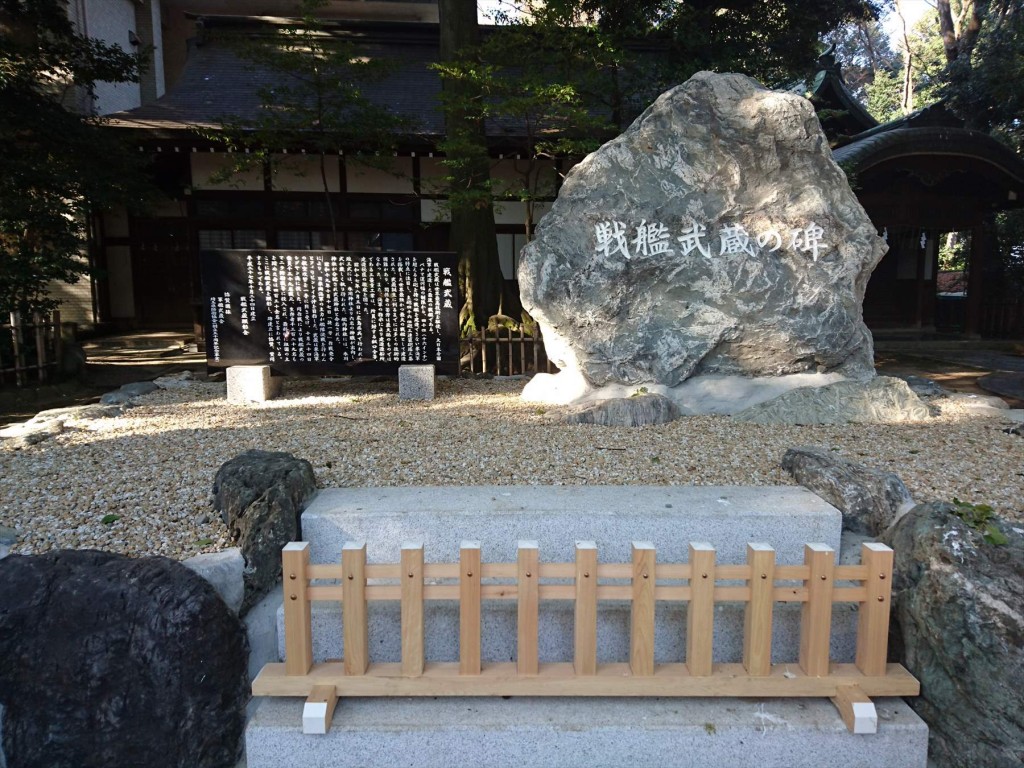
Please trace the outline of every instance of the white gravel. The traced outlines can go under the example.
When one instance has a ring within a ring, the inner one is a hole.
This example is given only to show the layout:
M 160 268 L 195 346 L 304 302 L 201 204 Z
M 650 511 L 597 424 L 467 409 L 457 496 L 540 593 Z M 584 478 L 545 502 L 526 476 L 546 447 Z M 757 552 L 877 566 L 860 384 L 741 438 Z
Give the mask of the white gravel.
M 519 401 L 523 380 L 439 380 L 437 400 L 426 403 L 399 402 L 396 383 L 340 379 L 285 382 L 282 398 L 262 405 L 228 405 L 223 384 L 203 383 L 146 395 L 122 417 L 67 424 L 63 434 L 17 451 L 10 441 L 0 441 L 0 524 L 19 530 L 15 552 L 36 553 L 57 548 L 97 548 L 131 554 L 159 554 L 180 558 L 228 546 L 227 531 L 213 511 L 211 490 L 215 473 L 223 463 L 249 448 L 286 451 L 312 462 L 320 486 L 535 484 L 626 484 L 777 485 L 794 483 L 778 466 L 787 447 L 817 444 L 875 468 L 897 472 L 917 500 L 952 499 L 991 504 L 1004 517 L 1024 522 L 1024 438 L 1002 432 L 1009 421 L 959 410 L 919 424 L 793 427 L 741 424 L 721 416 L 688 417 L 667 425 L 635 429 L 562 425 L 542 408 Z

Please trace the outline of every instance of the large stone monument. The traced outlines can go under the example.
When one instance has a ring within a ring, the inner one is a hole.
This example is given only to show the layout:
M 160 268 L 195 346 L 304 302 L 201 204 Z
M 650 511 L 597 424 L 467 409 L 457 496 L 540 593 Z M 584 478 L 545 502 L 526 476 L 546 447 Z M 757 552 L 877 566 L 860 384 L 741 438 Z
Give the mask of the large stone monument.
M 810 101 L 794 94 L 767 90 L 745 75 L 701 73 L 661 96 L 623 133 L 572 168 L 552 209 L 539 224 L 536 239 L 523 250 L 518 276 L 524 305 L 541 324 L 549 356 L 563 370 L 554 376 L 538 375 L 527 387 L 523 397 L 557 404 L 628 395 L 641 388 L 671 397 L 685 412 L 735 412 L 794 388 L 868 379 L 874 375 L 872 339 L 862 320 L 862 302 L 868 278 L 887 249 L 834 161 Z

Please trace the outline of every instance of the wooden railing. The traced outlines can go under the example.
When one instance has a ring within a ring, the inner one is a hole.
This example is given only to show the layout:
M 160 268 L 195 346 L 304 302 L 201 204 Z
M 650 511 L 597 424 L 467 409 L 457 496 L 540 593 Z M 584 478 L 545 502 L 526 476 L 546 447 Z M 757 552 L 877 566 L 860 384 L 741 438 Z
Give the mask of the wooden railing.
M 711 544 L 691 543 L 688 564 L 657 563 L 653 544 L 634 541 L 631 563 L 599 563 L 593 542 L 578 542 L 574 563 L 541 563 L 536 542 L 521 542 L 515 563 L 482 563 L 479 542 L 463 542 L 458 563 L 425 564 L 422 544 L 403 546 L 399 564 L 367 565 L 365 542 L 345 544 L 339 565 L 310 565 L 308 543 L 290 543 L 283 552 L 286 661 L 265 666 L 253 683 L 253 695 L 308 697 L 303 719 L 305 732 L 326 732 L 338 696 L 520 696 L 831 697 L 851 732 L 871 733 L 878 724 L 869 696 L 917 696 L 920 684 L 900 665 L 886 663 L 893 551 L 878 543 L 863 544 L 861 565 L 834 566 L 834 551 L 825 545 L 807 544 L 803 565 L 777 565 L 772 547 L 750 543 L 745 565 L 718 564 Z M 538 605 L 546 599 L 575 602 L 574 651 L 572 662 L 538 663 Z M 517 659 L 511 663 L 481 662 L 481 607 L 484 600 L 517 601 Z M 429 663 L 424 656 L 424 603 L 433 600 L 459 601 L 459 662 Z M 623 663 L 597 664 L 597 616 L 601 601 L 629 601 L 631 609 L 629 659 Z M 401 663 L 370 663 L 367 603 L 398 600 L 401 608 Z M 655 605 L 659 602 L 687 602 L 685 663 L 656 664 L 654 652 Z M 311 602 L 341 601 L 344 657 L 340 662 L 313 663 Z M 741 663 L 713 663 L 712 639 L 716 603 L 745 603 L 743 650 Z M 799 658 L 790 664 L 771 664 L 774 603 L 801 603 Z M 833 603 L 859 604 L 855 664 L 840 664 L 829 661 Z
M 60 313 L 55 311 L 48 320 L 37 313 L 32 314 L 32 322 L 26 323 L 18 312 L 10 313 L 10 323 L 0 325 L 0 385 L 13 382 L 17 386 L 26 386 L 32 379 L 42 383 L 56 376 L 61 366 L 63 350 Z
M 1009 338 L 1020 339 L 1024 338 L 1024 303 L 1016 299 L 999 301 L 993 300 L 982 305 L 982 316 L 980 332 L 985 338 Z
M 535 373 L 555 373 L 559 370 L 547 357 L 543 339 L 538 328 L 533 335 L 528 335 L 521 326 L 517 331 L 510 328 L 481 329 L 477 335 L 465 338 L 461 342 L 463 369 L 472 374 L 485 373 L 508 376 Z

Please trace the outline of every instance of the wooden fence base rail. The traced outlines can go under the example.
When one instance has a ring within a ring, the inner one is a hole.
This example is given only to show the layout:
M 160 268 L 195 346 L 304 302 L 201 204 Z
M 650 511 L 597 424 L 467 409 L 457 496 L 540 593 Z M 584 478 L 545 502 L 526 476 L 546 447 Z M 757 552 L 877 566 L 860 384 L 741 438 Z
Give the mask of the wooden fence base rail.
M 770 546 L 750 543 L 746 565 L 717 565 L 711 544 L 691 543 L 688 564 L 658 564 L 653 544 L 634 541 L 631 563 L 598 564 L 594 542 L 578 542 L 575 563 L 540 563 L 537 542 L 523 541 L 516 563 L 481 563 L 480 542 L 463 542 L 458 563 L 424 564 L 422 544 L 404 545 L 400 564 L 367 565 L 365 542 L 346 543 L 340 565 L 310 565 L 308 543 L 291 543 L 283 549 L 286 662 L 266 665 L 252 684 L 254 696 L 308 696 L 303 716 L 304 733 L 327 733 L 338 697 L 347 696 L 806 697 L 830 697 L 852 733 L 876 733 L 877 717 L 870 696 L 916 696 L 920 683 L 900 665 L 886 663 L 893 551 L 878 543 L 863 544 L 861 565 L 834 566 L 834 551 L 821 544 L 806 544 L 804 565 L 778 566 Z M 518 606 L 517 661 L 481 663 L 481 609 L 483 600 L 515 600 Z M 538 663 L 538 606 L 543 599 L 575 602 L 574 658 L 571 662 Z M 459 662 L 444 663 L 424 661 L 424 600 L 458 600 L 460 617 Z M 597 664 L 597 613 L 600 600 L 630 600 L 631 613 L 629 662 Z M 368 601 L 401 601 L 402 662 L 369 662 Z M 310 604 L 314 599 L 342 602 L 345 660 L 313 664 Z M 654 615 L 658 602 L 688 602 L 685 663 L 654 664 Z M 745 604 L 743 663 L 712 663 L 714 605 L 725 601 Z M 799 658 L 791 664 L 771 664 L 772 613 L 775 602 L 802 602 Z M 851 601 L 859 604 L 855 664 L 837 664 L 829 659 L 832 604 Z M 860 583 L 837 588 L 837 582 Z

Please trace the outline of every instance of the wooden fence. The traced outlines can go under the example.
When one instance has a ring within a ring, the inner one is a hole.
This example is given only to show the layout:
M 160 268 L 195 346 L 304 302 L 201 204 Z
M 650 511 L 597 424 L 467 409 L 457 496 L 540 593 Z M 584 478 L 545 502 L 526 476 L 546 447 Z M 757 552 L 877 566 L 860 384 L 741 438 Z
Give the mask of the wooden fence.
M 520 542 L 516 563 L 482 563 L 479 542 L 463 542 L 458 563 L 425 564 L 422 544 L 404 546 L 399 564 L 367 565 L 365 542 L 345 544 L 339 565 L 310 565 L 308 543 L 290 543 L 283 550 L 286 661 L 265 666 L 253 683 L 253 695 L 308 697 L 303 719 L 305 732 L 326 732 L 338 696 L 516 696 L 831 697 L 852 732 L 873 732 L 871 696 L 913 696 L 919 692 L 918 682 L 899 664 L 886 664 L 893 551 L 877 543 L 863 544 L 861 565 L 834 566 L 834 550 L 824 545 L 806 544 L 804 565 L 775 565 L 775 551 L 766 545 L 748 544 L 746 565 L 719 565 L 710 544 L 692 543 L 687 564 L 657 564 L 654 545 L 634 541 L 631 563 L 599 563 L 593 542 L 578 542 L 574 563 L 541 563 L 535 542 Z M 517 660 L 510 663 L 481 663 L 481 608 L 483 599 L 517 601 Z M 574 657 L 569 663 L 538 663 L 538 605 L 541 600 L 574 601 Z M 459 662 L 433 663 L 424 659 L 424 602 L 431 600 L 459 601 Z M 629 662 L 597 664 L 597 615 L 601 601 L 631 601 Z M 401 610 L 401 663 L 372 663 L 369 657 L 368 602 L 399 601 Z M 654 664 L 655 605 L 659 602 L 687 602 L 685 663 Z M 341 601 L 344 659 L 339 662 L 312 663 L 311 602 Z M 713 663 L 712 641 L 715 605 L 726 601 L 746 604 L 742 663 Z M 774 604 L 801 603 L 799 658 L 790 664 L 771 664 Z M 855 664 L 830 663 L 832 603 L 859 603 Z
M 542 336 L 538 327 L 533 335 L 527 335 L 521 325 L 517 332 L 510 328 L 500 328 L 491 330 L 481 329 L 478 335 L 462 339 L 462 360 L 468 362 L 469 373 L 487 373 L 495 375 L 526 375 L 532 373 L 555 373 L 559 370 L 547 357 Z
M 980 332 L 984 338 L 1005 338 L 1020 339 L 1024 338 L 1024 304 L 1016 299 L 1011 300 L 995 301 L 986 302 L 982 307 L 982 315 Z
M 60 313 L 55 310 L 50 318 L 44 319 L 39 313 L 33 313 L 31 323 L 26 323 L 19 313 L 11 312 L 9 324 L 0 324 L 0 385 L 13 383 L 17 386 L 24 386 L 33 381 L 44 382 L 58 374 L 61 366 L 63 351 Z

